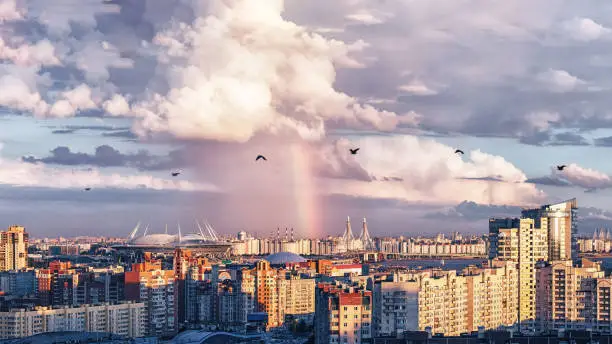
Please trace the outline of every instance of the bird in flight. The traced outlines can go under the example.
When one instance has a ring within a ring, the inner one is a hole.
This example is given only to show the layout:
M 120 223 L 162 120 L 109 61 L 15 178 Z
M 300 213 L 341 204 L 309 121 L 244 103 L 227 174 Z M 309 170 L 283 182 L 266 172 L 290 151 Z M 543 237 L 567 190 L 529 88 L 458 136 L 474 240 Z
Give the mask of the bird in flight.
M 561 171 L 567 166 L 565 165 L 559 165 L 561 166 L 557 165 L 557 169 L 560 171 Z
M 356 155 L 360 148 L 357 148 L 353 149 L 349 149 L 349 150 L 352 155 Z
M 259 159 L 264 159 L 262 160 L 267 161 L 266 157 L 263 156 L 263 155 L 259 155 L 256 157 L 256 161 L 261 160 Z
M 458 149 L 455 151 L 455 154 L 459 153 L 463 155 L 464 153 L 462 150 Z
M 88 187 L 83 190 L 87 191 L 90 191 L 91 189 L 92 188 Z
M 170 174 L 174 177 L 175 177 L 181 174 L 179 173 L 181 172 L 173 172 Z

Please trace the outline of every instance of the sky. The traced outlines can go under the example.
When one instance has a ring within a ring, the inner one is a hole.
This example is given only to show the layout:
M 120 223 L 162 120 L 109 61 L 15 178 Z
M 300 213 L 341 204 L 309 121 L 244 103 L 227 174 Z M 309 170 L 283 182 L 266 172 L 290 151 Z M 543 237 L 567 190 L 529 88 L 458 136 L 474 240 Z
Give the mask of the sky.
M 180 226 L 185 233 L 196 229 L 195 220 L 207 220 L 221 234 L 233 234 L 241 230 L 265 237 L 278 228 L 294 228 L 297 237 L 340 235 L 348 215 L 355 226 L 366 216 L 372 236 L 411 235 L 455 231 L 485 233 L 489 216 L 519 216 L 521 208 L 578 198 L 580 233 L 612 225 L 612 160 L 607 158 L 612 149 L 612 2 L 600 0 L 585 3 L 568 0 L 515 1 L 455 0 L 268 0 L 262 1 L 240 0 L 5 0 L 0 3 L 0 228 L 21 223 L 34 237 L 92 235 L 127 236 L 138 220 L 150 225 L 150 233 Z M 268 161 L 254 160 L 261 153 Z M 355 156 L 349 148 L 361 148 Z

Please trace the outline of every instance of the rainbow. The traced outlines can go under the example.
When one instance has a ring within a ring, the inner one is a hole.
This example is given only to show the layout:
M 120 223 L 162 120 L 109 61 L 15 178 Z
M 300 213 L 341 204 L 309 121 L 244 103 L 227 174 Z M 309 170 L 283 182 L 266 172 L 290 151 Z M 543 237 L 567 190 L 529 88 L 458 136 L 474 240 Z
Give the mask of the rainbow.
M 324 237 L 324 232 L 322 225 L 322 218 L 318 192 L 312 164 L 310 149 L 302 144 L 296 143 L 291 146 L 293 186 L 293 194 L 296 206 L 296 212 L 298 216 L 298 226 L 295 231 L 309 237 Z

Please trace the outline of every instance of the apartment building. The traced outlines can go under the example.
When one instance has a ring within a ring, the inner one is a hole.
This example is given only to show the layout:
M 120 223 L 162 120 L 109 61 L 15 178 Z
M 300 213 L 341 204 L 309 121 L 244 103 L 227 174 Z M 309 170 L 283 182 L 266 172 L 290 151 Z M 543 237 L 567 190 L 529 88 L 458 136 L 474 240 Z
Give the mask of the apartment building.
M 327 344 L 350 343 L 358 344 L 371 342 L 373 335 L 371 326 L 372 318 L 372 292 L 365 289 L 346 286 L 339 283 L 334 284 L 330 283 L 318 283 L 316 294 L 315 337 L 315 344 Z
M 145 303 L 124 303 L 115 305 L 106 304 L 102 305 L 84 305 L 76 307 L 48 308 L 43 306 L 33 310 L 22 309 L 10 312 L 0 312 L 0 339 L 20 338 L 48 332 L 72 331 L 85 332 L 108 332 L 133 338 L 145 336 Z
M 612 282 L 611 277 L 606 277 L 598 262 L 582 259 L 582 267 L 574 267 L 572 260 L 557 261 L 539 266 L 537 272 L 537 315 L 538 321 L 537 328 L 542 331 L 564 329 L 572 330 L 577 329 L 596 328 L 600 331 L 610 333 L 611 324 L 610 319 L 610 286 Z
M 26 232 L 24 227 L 20 226 L 12 226 L 6 231 L 0 232 L 0 271 L 18 270 L 27 268 L 28 233 Z
M 132 264 L 132 271 L 125 272 L 125 299 L 144 303 L 145 307 L 147 328 L 145 333 L 149 336 L 169 336 L 174 335 L 177 331 L 177 309 L 175 299 L 175 279 L 173 270 L 163 270 L 161 266 L 161 262 L 149 260 L 143 263 Z
M 539 208 L 523 210 L 521 214 L 522 218 L 529 218 L 534 220 L 535 227 L 545 229 L 548 237 L 548 260 L 552 261 L 563 260 L 574 260 L 574 263 L 578 263 L 577 250 L 578 250 L 577 239 L 577 200 L 574 198 L 566 201 L 554 204 L 544 205 Z
M 469 267 L 458 274 L 456 271 L 428 270 L 394 274 L 387 281 L 375 281 L 373 291 L 374 304 L 373 323 L 375 336 L 394 335 L 406 331 L 422 331 L 429 327 L 433 333 L 442 333 L 446 335 L 458 335 L 462 333 L 474 331 L 481 327 L 488 329 L 496 329 L 512 325 L 517 321 L 518 293 L 518 273 L 515 263 L 493 260 L 490 264 L 481 268 Z
M 449 335 L 458 335 L 463 332 L 466 332 L 467 320 L 468 298 L 468 286 L 464 277 L 457 275 L 456 271 L 439 271 L 423 277 L 421 284 L 419 294 L 419 310 L 418 314 L 419 328 L 424 329 L 431 326 L 433 333 L 443 333 Z
M 286 289 L 285 316 L 290 316 L 294 319 L 303 320 L 311 324 L 314 319 L 315 309 L 315 279 L 304 279 L 294 275 L 286 274 L 285 277 Z
M 416 273 L 412 274 L 394 274 L 390 280 L 375 282 L 373 290 L 373 320 L 372 324 L 374 336 L 387 336 L 396 335 L 410 330 L 414 331 L 419 330 L 419 319 L 417 315 L 419 314 L 419 294 L 422 274 Z
M 463 273 L 467 283 L 467 319 L 466 332 L 477 331 L 480 326 L 486 329 L 495 329 L 502 328 L 513 325 L 517 322 L 518 314 L 517 310 L 518 304 L 518 272 L 514 264 L 510 262 L 494 261 L 489 268 L 468 268 Z
M 519 272 L 517 298 L 518 296 L 518 320 L 523 332 L 533 331 L 535 325 L 536 313 L 535 299 L 536 289 L 536 262 L 548 260 L 548 239 L 547 218 L 537 221 L 545 227 L 537 228 L 535 219 L 529 218 L 505 218 L 501 219 L 493 218 L 489 222 L 489 230 L 490 244 L 489 257 L 502 261 L 512 262 L 516 264 Z
M 250 298 L 247 294 L 246 301 L 253 300 L 254 304 L 254 311 L 259 312 L 266 312 L 268 315 L 268 328 L 283 326 L 286 316 L 290 315 L 294 318 L 299 318 L 310 321 L 315 313 L 314 306 L 314 295 L 315 283 L 314 279 L 304 279 L 288 270 L 272 268 L 267 260 L 262 260 L 256 263 L 255 269 L 251 270 L 244 269 L 241 273 L 241 292 L 252 295 Z

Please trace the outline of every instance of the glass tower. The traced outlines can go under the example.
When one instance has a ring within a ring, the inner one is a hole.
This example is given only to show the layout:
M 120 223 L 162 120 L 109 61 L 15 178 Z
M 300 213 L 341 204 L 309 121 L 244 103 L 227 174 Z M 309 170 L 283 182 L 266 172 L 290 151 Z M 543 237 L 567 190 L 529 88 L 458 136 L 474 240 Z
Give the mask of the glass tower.
M 547 228 L 548 234 L 548 261 L 567 260 L 571 260 L 578 261 L 577 246 L 577 200 L 574 198 L 563 202 L 547 205 L 534 209 L 526 209 L 522 211 L 522 217 L 533 219 L 536 227 Z

